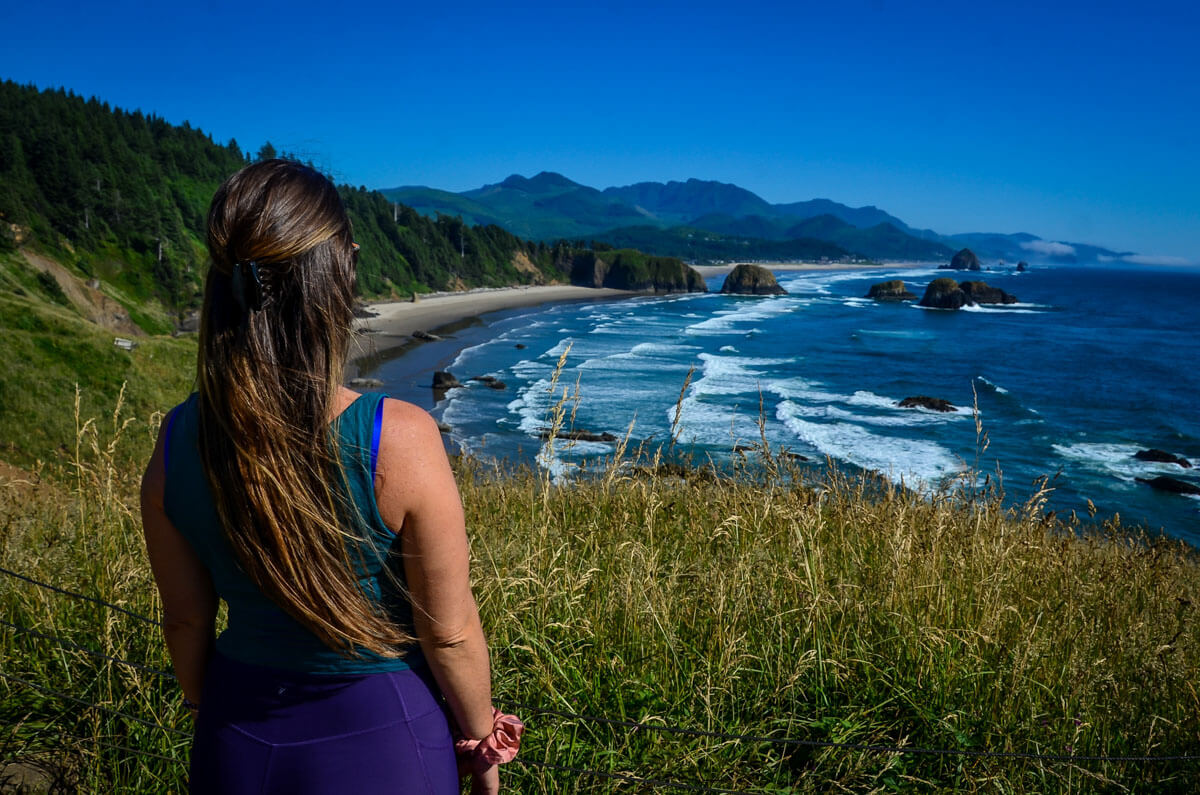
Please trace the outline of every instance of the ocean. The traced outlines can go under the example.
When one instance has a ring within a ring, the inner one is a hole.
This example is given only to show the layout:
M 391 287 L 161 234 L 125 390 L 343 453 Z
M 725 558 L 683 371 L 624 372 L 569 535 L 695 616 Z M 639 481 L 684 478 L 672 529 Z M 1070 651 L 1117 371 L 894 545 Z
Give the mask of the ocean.
M 917 266 L 868 270 L 775 272 L 785 297 L 720 296 L 722 276 L 708 279 L 709 293 L 571 303 L 497 314 L 459 340 L 464 346 L 447 366 L 466 386 L 448 392 L 432 406 L 460 449 L 482 458 L 536 463 L 558 478 L 571 478 L 579 465 L 613 454 L 615 443 L 592 441 L 542 443 L 552 407 L 566 390 L 574 428 L 666 446 L 675 434 L 675 449 L 724 466 L 740 455 L 736 449 L 761 442 L 805 456 L 819 470 L 828 459 L 849 470 L 871 470 L 897 483 L 931 493 L 959 488 L 968 470 L 999 479 L 1009 503 L 1021 504 L 1048 478 L 1048 510 L 1087 516 L 1089 499 L 1099 520 L 1111 516 L 1200 545 L 1200 499 L 1156 491 L 1137 479 L 1166 474 L 1200 485 L 1200 470 L 1134 458 L 1140 449 L 1160 448 L 1200 465 L 1200 416 L 1194 406 L 1200 391 L 1200 345 L 1195 326 L 1200 270 L 1036 267 L 1024 273 L 1001 269 L 968 275 Z M 1017 296 L 1020 303 L 949 311 L 919 308 L 915 303 L 878 303 L 864 297 L 873 282 L 899 278 L 919 297 L 931 279 L 946 275 L 984 280 Z M 898 406 L 899 400 L 916 394 L 945 399 L 956 408 L 948 413 Z M 505 384 L 503 390 L 469 378 L 487 375 Z M 554 393 L 548 391 L 560 357 L 564 363 Z M 387 362 L 373 374 L 390 387 Z

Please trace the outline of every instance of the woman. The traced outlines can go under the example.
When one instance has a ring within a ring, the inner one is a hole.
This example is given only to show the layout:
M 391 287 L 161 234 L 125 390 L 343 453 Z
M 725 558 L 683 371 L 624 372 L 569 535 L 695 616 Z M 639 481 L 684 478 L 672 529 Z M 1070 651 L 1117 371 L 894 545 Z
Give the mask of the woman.
M 459 764 L 471 772 L 473 793 L 498 791 L 497 760 L 508 761 L 519 741 L 519 722 L 492 711 L 487 649 L 468 579 L 468 550 L 461 503 L 436 425 L 427 413 L 407 403 L 348 391 L 340 383 L 350 338 L 357 246 L 334 184 L 310 168 L 281 159 L 248 165 L 219 187 L 209 211 L 207 241 L 211 259 L 202 309 L 197 392 L 168 415 L 142 482 L 142 515 L 148 553 L 163 605 L 163 632 L 186 703 L 197 718 L 190 777 L 192 793 L 459 792 L 451 721 L 461 734 Z M 228 604 L 228 628 L 214 640 L 218 598 Z

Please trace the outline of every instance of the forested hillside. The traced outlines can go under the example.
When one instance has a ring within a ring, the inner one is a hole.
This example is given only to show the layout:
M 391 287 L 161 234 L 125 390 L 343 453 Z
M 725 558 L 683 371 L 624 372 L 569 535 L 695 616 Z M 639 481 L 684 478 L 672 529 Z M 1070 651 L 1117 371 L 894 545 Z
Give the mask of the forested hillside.
M 20 248 L 47 255 L 124 307 L 137 324 L 149 331 L 166 331 L 161 320 L 197 306 L 206 257 L 203 242 L 205 216 L 212 194 L 223 179 L 253 158 L 233 140 L 223 145 L 186 123 L 175 126 L 158 117 L 120 109 L 61 90 L 39 90 L 7 81 L 0 83 L 0 253 Z M 368 296 L 484 285 L 548 282 L 565 278 L 549 245 L 528 243 L 496 226 L 467 226 L 454 216 L 430 219 L 362 187 L 341 186 L 360 245 L 360 290 Z M 35 279 L 33 271 L 5 278 L 10 290 Z M 274 150 L 268 143 L 256 156 L 274 156 Z

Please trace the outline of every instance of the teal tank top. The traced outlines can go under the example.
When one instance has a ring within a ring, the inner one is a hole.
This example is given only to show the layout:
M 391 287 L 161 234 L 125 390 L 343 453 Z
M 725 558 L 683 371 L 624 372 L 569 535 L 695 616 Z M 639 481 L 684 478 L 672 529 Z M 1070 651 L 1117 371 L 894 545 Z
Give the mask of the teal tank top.
M 216 640 L 217 651 L 230 658 L 249 664 L 317 674 L 361 674 L 401 670 L 423 664 L 419 648 L 414 645 L 403 658 L 386 658 L 360 648 L 358 657 L 348 657 L 327 647 L 310 631 L 270 600 L 243 572 L 221 526 L 199 455 L 198 394 L 193 394 L 169 416 L 164 451 L 166 466 L 165 511 L 175 528 L 184 536 L 210 573 L 217 595 L 228 604 L 228 626 Z M 401 625 L 412 632 L 412 605 L 384 573 L 385 566 L 392 570 L 403 586 L 404 578 L 399 536 L 391 532 L 379 514 L 374 491 L 374 475 L 384 394 L 364 394 L 352 402 L 330 425 L 337 436 L 341 460 L 347 476 L 351 499 L 361 518 L 346 519 L 356 540 L 347 542 L 360 587 Z

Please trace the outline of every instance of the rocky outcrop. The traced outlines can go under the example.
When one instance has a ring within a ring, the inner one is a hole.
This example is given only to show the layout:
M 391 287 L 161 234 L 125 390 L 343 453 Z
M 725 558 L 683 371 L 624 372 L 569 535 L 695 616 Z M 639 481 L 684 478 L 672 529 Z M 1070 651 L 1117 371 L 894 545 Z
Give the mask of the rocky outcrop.
M 968 303 L 966 295 L 960 288 L 956 280 L 946 277 L 942 277 L 933 280 L 927 287 L 924 295 L 919 303 L 920 306 L 943 309 L 958 309 Z
M 1017 263 L 1016 270 L 1018 272 L 1028 272 L 1028 263 L 1024 261 L 1020 261 Z
M 485 375 L 472 377 L 470 380 L 479 382 L 484 384 L 490 388 L 498 390 L 502 390 L 506 389 L 506 383 L 494 377 Z
M 1177 494 L 1186 495 L 1200 496 L 1200 486 L 1185 480 L 1168 476 L 1158 476 L 1151 479 L 1141 478 L 1137 478 L 1138 481 L 1146 484 L 1155 489 Z
M 732 272 L 728 274 L 720 290 L 722 294 L 774 295 L 786 295 L 786 290 L 779 286 L 773 274 L 764 267 L 756 265 L 743 263 L 736 266 Z
M 980 271 L 981 267 L 978 257 L 969 248 L 963 248 L 954 255 L 950 263 L 940 266 L 941 269 Z
M 966 281 L 960 284 L 950 277 L 942 277 L 932 281 L 928 286 L 919 306 L 944 309 L 958 309 L 964 306 L 974 304 L 1011 304 L 1019 302 L 1016 297 L 998 288 L 994 288 L 981 281 Z
M 865 297 L 879 301 L 903 301 L 916 300 L 917 296 L 907 290 L 905 283 L 901 280 L 892 280 L 873 284 Z
M 1184 468 L 1191 468 L 1190 462 L 1186 459 L 1156 448 L 1152 448 L 1145 450 L 1140 450 L 1134 454 L 1134 458 L 1145 461 L 1176 464 Z
M 960 289 L 965 293 L 969 303 L 982 304 L 1013 304 L 1018 302 L 1017 298 L 999 288 L 992 287 L 981 281 L 965 281 L 959 284 Z
M 382 380 L 375 378 L 361 377 L 357 377 L 349 380 L 349 385 L 353 387 L 372 388 L 379 388 L 384 385 Z
M 565 270 L 570 273 L 571 282 L 576 285 L 655 293 L 697 292 L 707 291 L 703 276 L 677 258 L 653 256 L 631 249 L 621 249 L 613 251 L 594 252 L 577 250 L 563 264 Z
M 436 390 L 445 390 L 453 388 L 461 387 L 462 385 L 453 374 L 448 371 L 436 371 L 433 375 L 432 387 Z
M 906 397 L 898 403 L 901 408 L 924 408 L 940 412 L 951 412 L 956 410 L 956 407 L 947 400 L 922 395 Z
M 556 438 L 561 439 L 577 441 L 596 442 L 607 442 L 609 443 L 617 441 L 617 437 L 613 434 L 608 432 L 596 433 L 583 430 L 561 430 L 556 434 Z M 550 431 L 542 431 L 539 437 L 543 440 L 548 440 L 551 435 Z

